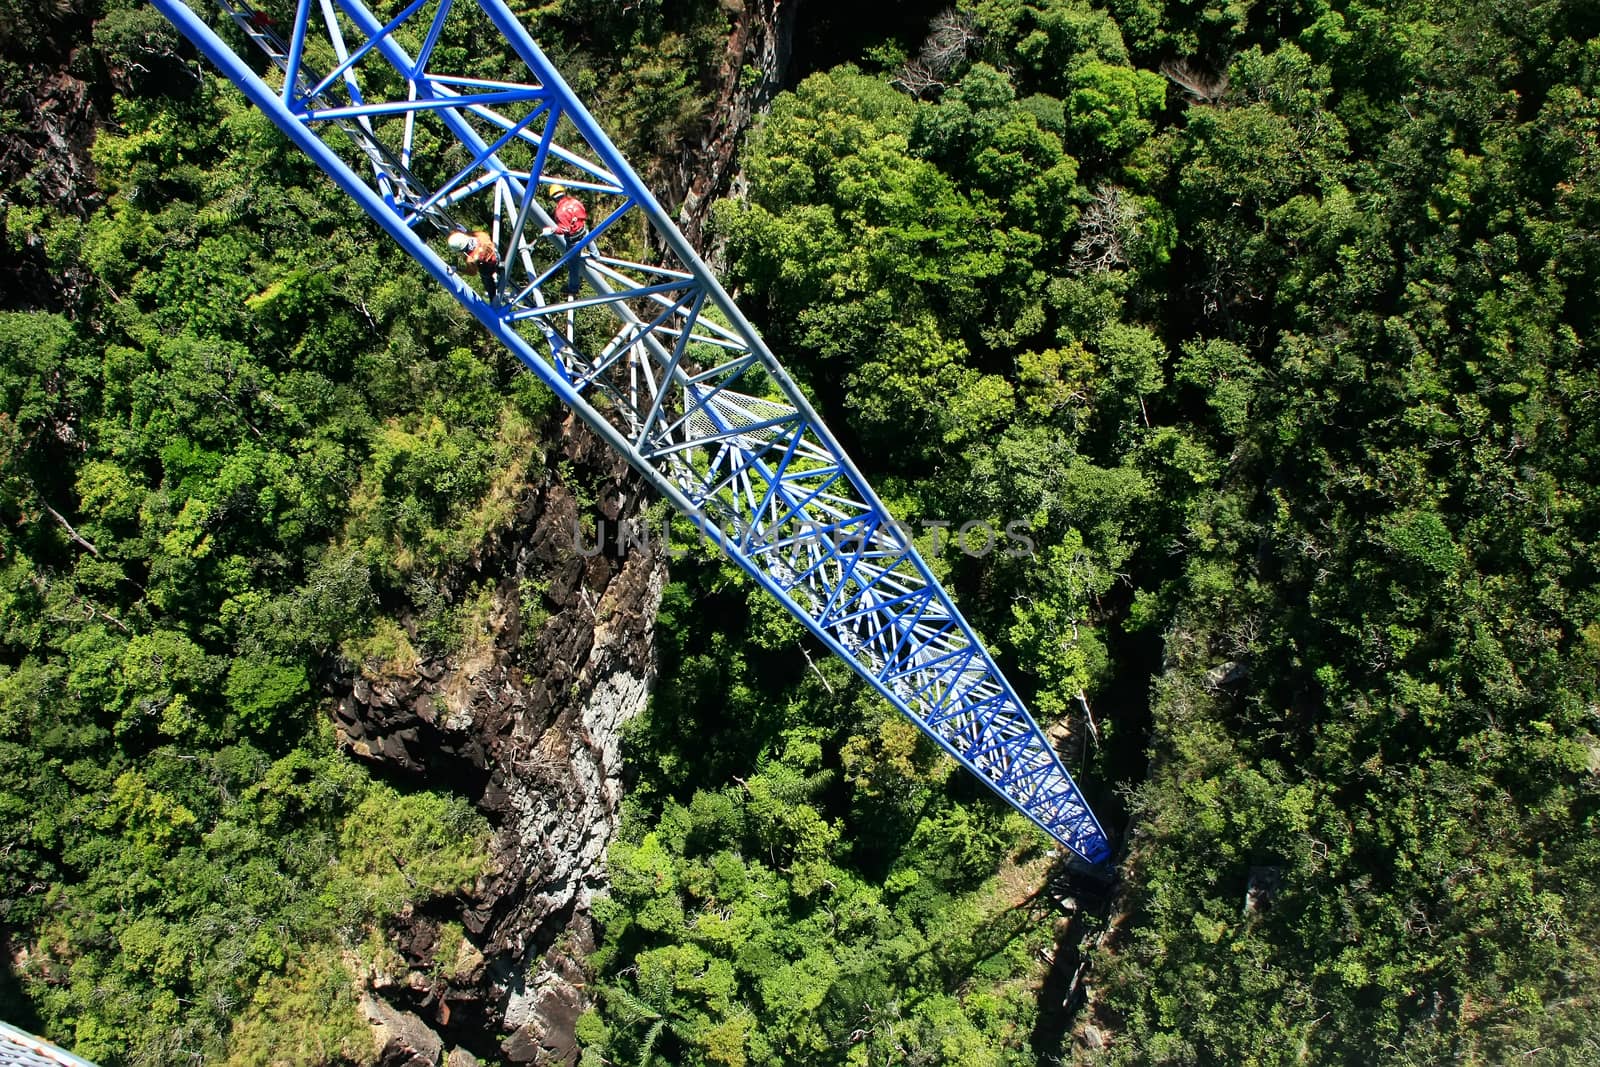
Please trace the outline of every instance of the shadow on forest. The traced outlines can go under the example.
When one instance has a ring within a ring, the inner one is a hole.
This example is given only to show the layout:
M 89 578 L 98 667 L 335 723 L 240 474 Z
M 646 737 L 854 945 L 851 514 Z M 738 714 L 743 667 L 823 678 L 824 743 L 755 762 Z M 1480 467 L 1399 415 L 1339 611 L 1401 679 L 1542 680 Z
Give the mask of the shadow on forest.
M 1039 1010 L 1029 1044 L 1041 1061 L 1058 1053 L 1081 1003 L 1083 965 L 1080 944 L 1090 923 L 1102 916 L 1114 894 L 1117 885 L 1073 857 L 1062 855 L 1053 863 L 1041 887 L 1011 907 L 999 913 L 966 944 L 930 946 L 911 958 L 917 959 L 937 952 L 942 961 L 943 993 L 953 994 L 972 977 L 982 964 L 999 955 L 1031 927 L 1065 918 L 1068 922 L 1057 932 L 1053 960 L 1038 993 Z
M 21 1029 L 37 1034 L 42 1030 L 42 1023 L 31 1002 L 25 994 L 13 970 L 14 950 L 9 938 L 0 935 L 0 1018 Z
M 1087 965 L 1080 947 L 1090 924 L 1101 917 L 1115 894 L 1116 882 L 1093 873 L 1073 857 L 1061 856 L 1052 867 L 1042 888 L 1030 899 L 1037 902 L 1035 910 L 1042 913 L 1045 905 L 1069 919 L 1057 932 L 1053 958 L 1037 995 L 1038 1010 L 1029 1046 L 1041 1062 L 1058 1055 L 1081 1006 L 1084 986 L 1082 981 Z

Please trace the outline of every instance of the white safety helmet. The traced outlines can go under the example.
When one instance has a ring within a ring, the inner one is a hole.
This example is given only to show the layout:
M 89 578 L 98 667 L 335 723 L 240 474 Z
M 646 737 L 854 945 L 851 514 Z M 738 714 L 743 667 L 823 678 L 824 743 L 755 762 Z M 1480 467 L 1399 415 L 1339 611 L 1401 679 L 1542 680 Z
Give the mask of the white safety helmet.
M 447 238 L 447 243 L 451 249 L 458 251 L 467 251 L 475 244 L 475 239 L 469 234 L 464 231 L 454 231 Z

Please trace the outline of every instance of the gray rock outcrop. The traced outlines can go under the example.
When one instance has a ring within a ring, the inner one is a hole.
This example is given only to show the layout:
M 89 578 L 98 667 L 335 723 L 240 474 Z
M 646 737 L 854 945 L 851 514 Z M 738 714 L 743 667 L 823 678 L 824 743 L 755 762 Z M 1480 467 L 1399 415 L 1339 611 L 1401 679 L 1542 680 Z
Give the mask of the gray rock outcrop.
M 419 1018 L 411 1013 L 398 1011 L 380 999 L 369 994 L 361 998 L 360 1009 L 373 1029 L 379 1067 L 436 1067 L 444 1048 L 441 1038 Z
M 379 978 L 380 994 L 396 1009 L 413 1013 L 466 1052 L 516 1063 L 572 1063 L 577 1058 L 574 1024 L 588 1004 L 582 958 L 594 945 L 587 912 L 591 895 L 605 884 L 604 858 L 622 803 L 620 730 L 643 706 L 654 678 L 652 627 L 666 576 L 658 551 L 581 555 L 574 546 L 574 529 L 592 520 L 613 523 L 636 516 L 644 504 L 637 479 L 598 439 L 568 422 L 560 446 L 578 484 L 598 488 L 596 504 L 583 507 L 572 488 L 556 480 L 527 488 L 514 522 L 449 581 L 448 597 L 493 584 L 483 638 L 451 655 L 357 671 L 334 681 L 336 727 L 345 748 L 386 775 L 464 793 L 488 816 L 495 830 L 492 868 L 465 898 L 407 916 L 388 932 L 407 973 Z M 465 943 L 447 943 L 452 922 L 465 932 Z

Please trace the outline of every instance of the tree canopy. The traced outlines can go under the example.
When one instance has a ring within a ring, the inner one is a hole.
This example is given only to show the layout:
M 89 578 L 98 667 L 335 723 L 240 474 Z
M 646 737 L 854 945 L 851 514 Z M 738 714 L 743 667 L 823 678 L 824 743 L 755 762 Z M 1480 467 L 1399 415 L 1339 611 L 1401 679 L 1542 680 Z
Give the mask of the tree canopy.
M 580 1035 L 586 1063 L 1592 1063 L 1600 1053 L 1600 530 L 1596 289 L 1600 276 L 1600 14 L 1582 2 L 1300 0 L 1286 4 L 961 0 L 918 40 L 862 32 L 854 63 L 810 75 L 775 100 L 744 146 L 745 193 L 714 212 L 727 282 L 899 516 L 1003 529 L 1028 551 L 968 555 L 951 535 L 918 540 L 1125 843 L 1114 911 L 1056 922 L 1046 842 L 794 627 L 726 564 L 676 562 L 658 622 L 661 682 L 625 738 L 629 788 Z M 337 751 L 324 707 L 328 675 L 456 647 L 472 620 L 439 586 L 512 517 L 506 486 L 543 476 L 555 402 L 384 245 L 272 127 L 214 76 L 191 74 L 172 36 L 143 6 L 107 0 L 83 55 L 115 103 L 93 147 L 101 199 L 63 207 L 26 176 L 0 200 L 7 254 L 50 280 L 49 299 L 0 311 L 0 908 L 14 964 L 4 1012 L 109 1063 L 166 1063 L 180 1053 L 264 1063 L 275 1039 L 311 1063 L 369 1057 L 352 999 L 390 916 L 454 892 L 485 869 L 487 827 L 459 798 L 379 781 Z M 693 132 L 723 47 L 719 4 L 561 2 L 519 5 L 628 147 L 645 158 Z M 60 16 L 5 3 L 5 76 Z
M 749 196 L 720 208 L 732 276 L 783 354 L 908 514 L 1028 521 L 1036 553 L 972 560 L 949 546 L 939 564 L 1048 721 L 1097 709 L 1094 773 L 1129 784 L 1125 896 L 1093 953 L 1097 1045 L 1023 1045 L 984 1021 L 995 980 L 924 978 L 890 947 L 929 933 L 907 880 L 940 888 L 942 916 L 990 901 L 1010 862 L 953 777 L 929 778 L 909 730 L 835 720 L 805 696 L 753 698 L 766 683 L 700 675 L 668 684 L 744 693 L 726 721 L 769 731 L 740 787 L 686 751 L 662 779 L 658 737 L 640 745 L 639 821 L 616 859 L 626 869 L 646 842 L 667 878 L 644 890 L 619 882 L 603 960 L 623 987 L 601 1005 L 608 1050 L 652 1036 L 630 995 L 654 1004 L 675 1062 L 730 1062 L 720 1027 L 741 1027 L 748 1063 L 876 1061 L 873 1043 L 892 1030 L 907 1062 L 948 1062 L 878 1014 L 881 1004 L 961 1013 L 1001 1059 L 1060 1055 L 1091 1062 L 1585 1062 L 1600 1050 L 1594 1002 L 1600 730 L 1595 671 L 1596 509 L 1591 505 L 1594 237 L 1591 117 L 1599 23 L 1579 5 L 1311 3 L 1286 7 L 1113 3 L 1105 10 L 1063 2 L 962 4 L 962 37 L 942 23 L 913 76 L 895 66 L 917 46 L 864 48 L 861 66 L 812 75 L 776 103 L 745 151 Z M 772 970 L 701 934 L 737 904 L 691 874 L 725 850 L 784 877 L 764 894 L 758 928 L 809 928 L 819 909 L 871 916 L 847 876 L 867 873 L 891 926 L 852 933 L 818 960 L 814 934 L 776 958 L 803 971 L 816 1000 L 801 1025 L 762 984 Z M 817 896 L 797 853 L 765 853 L 754 815 L 776 764 L 797 784 L 832 772 L 835 784 L 802 794 L 840 869 Z M 740 992 L 718 1008 L 645 967 L 666 945 L 692 946 Z M 837 733 L 817 768 L 783 740 L 795 716 Z M 830 1049 L 803 1044 L 833 996 L 856 997 L 854 1023 L 832 1022 Z M 852 961 L 876 938 L 891 963 L 864 987 Z M 663 894 L 676 900 L 669 925 L 648 929 L 638 912 Z M 1041 982 L 1042 968 L 1018 958 L 1008 980 Z

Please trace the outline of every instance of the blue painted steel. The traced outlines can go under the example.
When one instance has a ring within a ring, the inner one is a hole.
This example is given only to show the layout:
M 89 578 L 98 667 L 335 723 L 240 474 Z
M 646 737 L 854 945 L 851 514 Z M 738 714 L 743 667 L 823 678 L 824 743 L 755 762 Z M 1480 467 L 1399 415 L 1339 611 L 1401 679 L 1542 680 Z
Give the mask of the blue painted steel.
M 410 255 L 730 557 L 937 744 L 1062 844 L 1093 864 L 1109 860 L 1107 838 L 1055 751 L 907 537 L 720 284 L 501 0 L 415 0 L 370 11 L 361 0 L 296 0 L 292 20 L 278 22 L 243 0 L 215 0 L 215 12 L 269 57 L 283 81 L 276 89 L 256 74 L 208 22 L 180 0 L 151 1 Z M 487 300 L 435 250 L 450 231 L 462 227 L 489 231 L 503 262 L 496 297 Z M 442 40 L 470 42 L 481 59 L 486 40 L 510 45 L 503 78 L 437 71 L 433 59 Z M 558 183 L 585 200 L 594 225 L 570 243 L 557 235 L 542 196 Z M 564 293 L 573 262 L 588 292 Z

